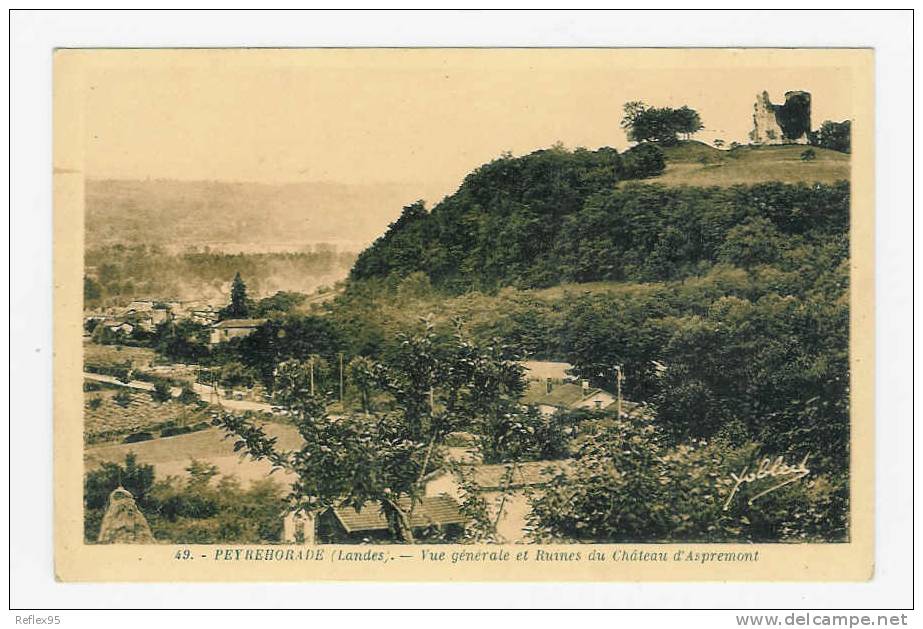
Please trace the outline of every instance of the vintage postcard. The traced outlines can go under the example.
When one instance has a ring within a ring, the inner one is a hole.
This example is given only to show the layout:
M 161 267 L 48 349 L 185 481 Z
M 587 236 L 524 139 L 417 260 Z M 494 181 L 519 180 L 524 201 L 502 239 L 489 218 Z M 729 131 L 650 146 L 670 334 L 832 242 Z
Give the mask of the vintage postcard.
M 434 49 L 58 49 L 54 62 L 56 576 L 63 581 L 626 581 L 867 580 L 874 572 L 873 51 L 862 49 Z

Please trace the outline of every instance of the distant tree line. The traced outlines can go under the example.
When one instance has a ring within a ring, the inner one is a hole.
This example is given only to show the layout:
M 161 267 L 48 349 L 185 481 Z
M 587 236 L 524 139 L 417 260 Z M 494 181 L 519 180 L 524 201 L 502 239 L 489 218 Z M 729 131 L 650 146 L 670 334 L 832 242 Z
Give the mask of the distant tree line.
M 85 265 L 93 270 L 84 276 L 84 299 L 86 307 L 124 305 L 134 299 L 213 298 L 224 293 L 228 281 L 238 272 L 247 279 L 252 292 L 265 293 L 279 285 L 310 292 L 318 285 L 318 278 L 345 271 L 354 261 L 355 253 L 341 253 L 325 248 L 313 252 L 285 253 L 233 254 L 202 252 L 172 254 L 155 245 L 109 245 L 88 249 L 85 254 Z

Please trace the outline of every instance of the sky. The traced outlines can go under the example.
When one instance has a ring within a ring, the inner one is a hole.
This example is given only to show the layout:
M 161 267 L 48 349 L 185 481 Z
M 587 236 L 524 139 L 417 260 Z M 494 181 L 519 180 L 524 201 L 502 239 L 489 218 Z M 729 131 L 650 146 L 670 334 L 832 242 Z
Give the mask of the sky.
M 756 95 L 766 89 L 774 103 L 782 103 L 785 90 L 811 91 L 813 127 L 825 120 L 843 120 L 852 117 L 852 73 L 841 52 L 809 50 L 423 49 L 332 49 L 324 50 L 79 51 L 80 64 L 58 67 L 61 73 L 80 66 L 83 75 L 84 175 L 90 178 L 154 178 L 272 182 L 313 181 L 352 183 L 405 182 L 420 186 L 420 196 L 432 202 L 453 191 L 468 172 L 508 150 L 517 156 L 560 142 L 569 148 L 611 146 L 621 150 L 630 146 L 619 124 L 623 102 L 641 100 L 653 106 L 689 106 L 699 111 L 705 127 L 696 139 L 746 142 Z

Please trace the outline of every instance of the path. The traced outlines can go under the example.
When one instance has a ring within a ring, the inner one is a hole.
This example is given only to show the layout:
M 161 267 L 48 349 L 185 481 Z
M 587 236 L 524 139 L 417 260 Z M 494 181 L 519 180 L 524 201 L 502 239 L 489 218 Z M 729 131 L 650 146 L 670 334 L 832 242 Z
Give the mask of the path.
M 203 384 L 195 383 L 192 389 L 206 402 L 213 405 L 218 405 L 231 410 L 269 412 L 267 413 L 278 413 L 271 404 L 249 400 L 243 400 L 229 399 L 216 395 L 213 388 Z M 148 382 L 136 380 L 125 383 L 112 376 L 94 373 L 84 372 L 84 378 L 95 381 L 138 390 L 153 391 L 154 385 Z M 180 395 L 181 391 L 180 387 L 171 387 L 171 394 L 176 397 Z

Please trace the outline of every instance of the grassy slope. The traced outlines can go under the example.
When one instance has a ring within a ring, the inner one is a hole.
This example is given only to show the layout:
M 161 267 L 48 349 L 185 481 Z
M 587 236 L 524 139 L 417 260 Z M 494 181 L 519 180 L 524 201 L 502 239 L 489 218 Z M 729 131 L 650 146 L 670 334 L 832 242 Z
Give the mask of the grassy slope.
M 646 181 L 672 186 L 684 185 L 695 186 L 729 186 L 737 184 L 752 184 L 770 181 L 780 181 L 788 183 L 807 182 L 832 183 L 836 181 L 850 179 L 850 155 L 813 146 L 817 158 L 812 161 L 802 161 L 800 155 L 807 147 L 800 145 L 755 147 L 744 146 L 729 150 L 719 150 L 699 142 L 691 141 L 664 148 L 668 164 L 664 174 Z

